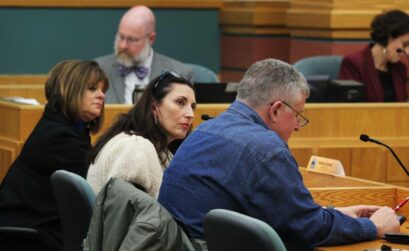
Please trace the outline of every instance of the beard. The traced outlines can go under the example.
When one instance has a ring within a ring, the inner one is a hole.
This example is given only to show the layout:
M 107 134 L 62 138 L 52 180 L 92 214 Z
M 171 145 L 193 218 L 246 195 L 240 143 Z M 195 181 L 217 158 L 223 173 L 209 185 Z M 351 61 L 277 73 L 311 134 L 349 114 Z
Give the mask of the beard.
M 143 62 L 149 57 L 151 48 L 150 44 L 147 42 L 143 49 L 136 55 L 132 55 L 126 50 L 120 51 L 120 50 L 116 44 L 115 42 L 114 45 L 114 49 L 117 61 L 119 63 L 125 66 L 126 67 L 138 66 L 139 65 Z

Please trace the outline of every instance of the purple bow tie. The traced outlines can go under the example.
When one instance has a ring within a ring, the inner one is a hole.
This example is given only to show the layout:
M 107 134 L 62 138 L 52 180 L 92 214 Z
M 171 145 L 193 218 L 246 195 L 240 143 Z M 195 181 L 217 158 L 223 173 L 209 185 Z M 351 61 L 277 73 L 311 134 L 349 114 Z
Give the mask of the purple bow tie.
M 119 74 L 123 77 L 127 76 L 129 73 L 134 72 L 138 78 L 140 80 L 144 79 L 147 75 L 149 71 L 149 69 L 145 67 L 134 66 L 130 67 L 126 67 L 122 65 L 118 65 L 118 68 Z

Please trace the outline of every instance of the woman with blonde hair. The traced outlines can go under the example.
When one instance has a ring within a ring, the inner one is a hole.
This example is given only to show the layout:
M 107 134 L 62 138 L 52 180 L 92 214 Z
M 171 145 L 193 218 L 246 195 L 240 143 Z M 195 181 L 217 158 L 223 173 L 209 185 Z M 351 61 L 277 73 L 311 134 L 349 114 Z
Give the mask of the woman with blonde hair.
M 44 109 L 44 113 L 25 143 L 20 154 L 12 164 L 0 187 L 0 226 L 25 227 L 33 228 L 38 231 L 41 241 L 29 239 L 18 240 L 0 236 L 0 250 L 63 250 L 62 233 L 59 213 L 50 182 L 50 176 L 57 170 L 63 169 L 85 177 L 88 167 L 88 157 L 91 147 L 89 134 L 97 132 L 101 126 L 105 94 L 108 88 L 108 81 L 102 69 L 93 61 L 68 60 L 59 63 L 51 71 L 45 85 L 45 95 L 48 101 Z

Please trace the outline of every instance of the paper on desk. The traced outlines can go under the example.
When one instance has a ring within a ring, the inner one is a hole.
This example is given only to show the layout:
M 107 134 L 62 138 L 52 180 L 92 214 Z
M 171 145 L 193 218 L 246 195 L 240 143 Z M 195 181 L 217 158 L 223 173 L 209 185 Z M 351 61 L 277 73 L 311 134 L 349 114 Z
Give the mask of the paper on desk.
M 32 105 L 40 105 L 40 104 L 36 99 L 32 98 L 15 97 L 5 97 L 4 99 L 11 101 L 27 104 Z

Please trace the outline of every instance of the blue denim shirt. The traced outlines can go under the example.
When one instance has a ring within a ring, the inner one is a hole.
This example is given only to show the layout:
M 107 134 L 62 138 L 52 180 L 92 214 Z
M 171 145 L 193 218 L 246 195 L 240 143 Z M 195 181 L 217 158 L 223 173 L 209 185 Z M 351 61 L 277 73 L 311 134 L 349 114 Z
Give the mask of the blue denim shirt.
M 285 242 L 294 245 L 310 248 L 315 246 L 332 245 L 375 239 L 377 235 L 376 226 L 367 218 L 353 218 L 333 209 L 324 209 L 319 205 L 315 204 L 311 195 L 304 185 L 297 163 L 291 154 L 287 145 L 275 132 L 269 129 L 255 111 L 239 101 L 235 101 L 228 110 L 216 118 L 203 123 L 192 133 L 185 140 L 179 148 L 170 165 L 164 175 L 159 197 L 160 203 L 164 206 L 176 217 L 186 224 L 193 237 L 204 239 L 202 221 L 207 212 L 216 208 L 221 208 L 236 211 L 263 220 L 273 227 Z

